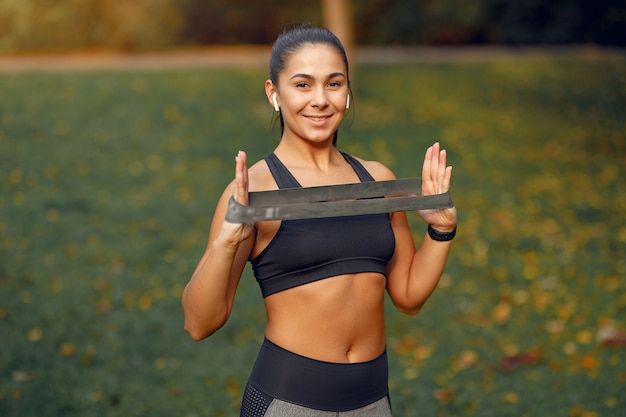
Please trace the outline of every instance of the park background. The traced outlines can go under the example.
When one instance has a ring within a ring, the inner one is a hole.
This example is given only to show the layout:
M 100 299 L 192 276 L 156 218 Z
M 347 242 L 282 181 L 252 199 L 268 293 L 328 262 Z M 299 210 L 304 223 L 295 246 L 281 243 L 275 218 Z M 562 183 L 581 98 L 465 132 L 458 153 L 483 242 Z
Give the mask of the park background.
M 362 157 L 381 160 L 402 177 L 418 176 L 424 149 L 437 139 L 447 148 L 454 168 L 453 197 L 459 209 L 459 230 L 443 280 L 419 316 L 404 316 L 388 306 L 391 395 L 396 416 L 622 416 L 626 407 L 626 223 L 626 135 L 626 4 L 621 1 L 464 1 L 352 0 L 303 1 L 101 0 L 0 0 L 0 405 L 0 416 L 236 416 L 245 382 L 262 338 L 264 316 L 261 295 L 248 268 L 242 278 L 232 317 L 225 327 L 206 341 L 194 342 L 183 332 L 180 294 L 202 253 L 215 201 L 232 176 L 234 154 L 244 148 L 254 161 L 270 153 L 280 135 L 263 92 L 270 44 L 284 26 L 298 22 L 326 24 L 341 34 L 353 59 L 355 103 L 340 133 L 339 148 Z M 425 228 L 413 214 L 410 221 L 418 243 Z

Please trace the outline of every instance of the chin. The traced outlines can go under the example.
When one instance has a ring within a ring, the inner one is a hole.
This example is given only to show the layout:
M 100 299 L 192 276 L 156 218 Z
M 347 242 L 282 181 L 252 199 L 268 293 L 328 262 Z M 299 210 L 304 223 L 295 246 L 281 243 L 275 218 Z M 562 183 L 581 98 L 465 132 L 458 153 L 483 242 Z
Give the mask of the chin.
M 308 141 L 315 143 L 319 143 L 332 142 L 334 136 L 334 132 L 329 135 L 326 134 L 322 135 L 311 135 L 304 138 Z

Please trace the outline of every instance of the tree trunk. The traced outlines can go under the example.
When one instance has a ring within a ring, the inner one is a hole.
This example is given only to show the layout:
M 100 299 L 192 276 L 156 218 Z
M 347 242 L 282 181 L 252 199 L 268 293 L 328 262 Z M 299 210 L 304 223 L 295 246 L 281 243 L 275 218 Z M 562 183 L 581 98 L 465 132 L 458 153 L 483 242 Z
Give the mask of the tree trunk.
M 349 0 L 322 0 L 322 9 L 324 25 L 336 35 L 342 42 L 347 53 L 349 62 L 352 64 L 352 60 L 354 45 L 354 38 L 352 21 L 352 17 Z

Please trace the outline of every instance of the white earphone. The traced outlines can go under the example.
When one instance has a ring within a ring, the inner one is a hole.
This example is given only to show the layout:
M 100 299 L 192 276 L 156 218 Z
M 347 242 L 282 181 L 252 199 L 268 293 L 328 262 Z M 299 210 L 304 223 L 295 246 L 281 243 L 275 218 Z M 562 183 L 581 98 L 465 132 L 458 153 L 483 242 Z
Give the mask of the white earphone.
M 277 100 L 276 93 L 274 92 L 272 96 L 272 99 L 274 106 L 275 111 L 278 112 L 280 111 L 280 109 L 278 105 Z
M 350 96 L 348 93 L 346 103 L 346 109 L 349 109 L 350 105 Z

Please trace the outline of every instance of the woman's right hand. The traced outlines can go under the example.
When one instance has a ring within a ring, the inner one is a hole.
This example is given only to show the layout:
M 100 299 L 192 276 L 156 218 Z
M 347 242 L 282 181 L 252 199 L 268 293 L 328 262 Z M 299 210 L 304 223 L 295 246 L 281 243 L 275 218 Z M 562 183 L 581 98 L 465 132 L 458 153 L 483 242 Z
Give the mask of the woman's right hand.
M 235 177 L 232 197 L 240 204 L 247 205 L 249 200 L 248 195 L 249 181 L 247 163 L 247 154 L 243 151 L 239 151 L 235 158 L 236 164 L 236 173 Z M 224 220 L 220 234 L 220 238 L 224 239 L 224 241 L 234 246 L 238 246 L 242 242 L 250 237 L 253 231 L 254 224 L 248 224 L 232 223 Z
M 212 334 L 226 323 L 232 310 L 236 289 L 254 243 L 250 238 L 254 230 L 254 225 L 232 223 L 225 220 L 231 196 L 240 204 L 247 205 L 249 200 L 248 195 L 249 183 L 246 154 L 240 151 L 235 158 L 236 162 L 236 177 L 224 191 L 216 208 L 211 225 L 207 247 L 190 280 L 183 292 L 182 300 L 185 317 L 185 330 L 197 341 Z

